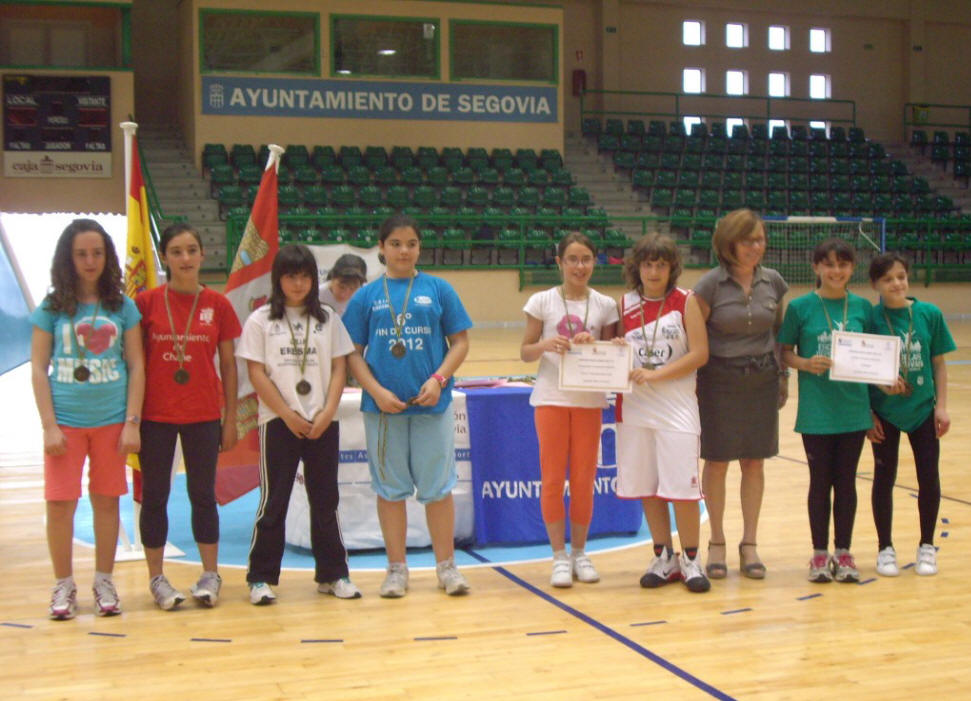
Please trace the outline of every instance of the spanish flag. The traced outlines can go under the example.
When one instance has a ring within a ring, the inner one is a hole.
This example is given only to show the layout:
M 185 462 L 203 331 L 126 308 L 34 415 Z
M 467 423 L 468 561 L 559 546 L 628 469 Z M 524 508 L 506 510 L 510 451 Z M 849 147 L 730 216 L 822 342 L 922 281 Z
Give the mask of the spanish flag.
M 126 294 L 133 299 L 139 292 L 156 287 L 158 283 L 157 272 L 149 218 L 149 206 L 141 168 L 136 136 L 132 132 L 130 171 L 127 186 L 127 240 L 125 266 L 125 276 Z

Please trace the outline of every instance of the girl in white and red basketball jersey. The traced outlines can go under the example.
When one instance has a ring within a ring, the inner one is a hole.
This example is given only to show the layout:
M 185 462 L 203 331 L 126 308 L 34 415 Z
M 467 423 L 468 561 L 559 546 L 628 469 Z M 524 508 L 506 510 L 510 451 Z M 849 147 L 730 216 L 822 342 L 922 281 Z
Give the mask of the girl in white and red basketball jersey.
M 705 323 L 697 299 L 689 292 L 676 287 L 681 265 L 678 249 L 671 238 L 650 233 L 635 244 L 625 263 L 624 272 L 631 290 L 620 299 L 621 331 L 634 352 L 633 392 L 618 397 L 616 411 L 618 480 L 617 493 L 622 498 L 641 498 L 654 546 L 655 557 L 640 581 L 642 587 L 653 588 L 681 578 L 690 592 L 707 592 L 711 586 L 697 559 L 700 525 L 701 484 L 698 471 L 700 423 L 696 392 L 696 370 L 707 362 L 708 347 Z M 674 556 L 668 502 L 673 503 L 682 552 L 680 559 Z
M 67 226 L 57 242 L 51 268 L 51 292 L 29 317 L 32 325 L 31 356 L 33 390 L 43 429 L 47 541 L 56 580 L 48 615 L 55 620 L 72 619 L 78 611 L 76 586 L 72 575 L 72 549 L 75 511 L 81 494 L 82 467 L 88 459 L 88 491 L 93 513 L 95 544 L 95 569 L 94 582 L 95 612 L 102 617 L 122 612 L 112 578 L 119 525 L 119 496 L 126 493 L 125 456 L 139 448 L 138 424 L 144 386 L 144 368 L 138 309 L 124 294 L 119 263 L 112 240 L 100 224 L 90 219 L 76 219 Z
M 240 324 L 230 302 L 222 295 L 200 284 L 199 275 L 204 249 L 198 233 L 185 223 L 170 225 L 160 237 L 159 252 L 168 274 L 168 284 L 140 293 L 135 301 L 141 313 L 146 357 L 146 389 L 141 432 L 142 507 L 139 526 L 150 577 L 150 588 L 157 606 L 168 611 L 186 598 L 168 582 L 163 573 L 163 552 L 168 530 L 167 507 L 176 439 L 180 436 L 192 513 L 192 529 L 201 557 L 204 572 L 190 592 L 201 603 L 212 607 L 217 602 L 221 583 L 217 570 L 219 527 L 215 496 L 215 476 L 218 451 L 231 449 L 236 443 L 237 380 L 233 341 L 241 334 Z M 218 354 L 219 375 L 212 359 Z

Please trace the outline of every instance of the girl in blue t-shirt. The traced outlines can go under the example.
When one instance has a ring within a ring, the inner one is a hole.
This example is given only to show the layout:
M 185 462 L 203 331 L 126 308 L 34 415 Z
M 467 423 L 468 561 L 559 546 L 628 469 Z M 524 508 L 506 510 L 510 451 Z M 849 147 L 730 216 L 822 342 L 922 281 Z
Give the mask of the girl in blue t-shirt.
M 456 292 L 448 282 L 416 270 L 422 240 L 416 221 L 399 213 L 382 222 L 379 234 L 379 251 L 387 273 L 354 293 L 342 318 L 357 351 L 347 358 L 352 373 L 364 391 L 362 401 L 372 489 L 377 493 L 377 508 L 388 559 L 386 578 L 380 588 L 380 596 L 390 598 L 405 596 L 409 584 L 406 560 L 406 499 L 413 495 L 424 505 L 437 565 L 438 585 L 450 595 L 466 594 L 470 586 L 454 564 L 454 505 L 451 492 L 456 482 L 454 455 L 454 418 L 450 405 L 453 376 L 469 351 L 468 330 L 472 324 Z
M 117 615 L 122 609 L 111 578 L 119 527 L 119 496 L 127 492 L 125 456 L 140 449 L 139 418 L 144 391 L 144 366 L 139 313 L 132 300 L 124 295 L 118 258 L 112 240 L 98 222 L 79 218 L 67 226 L 57 243 L 51 269 L 51 291 L 30 317 L 33 327 L 31 346 L 32 385 L 43 429 L 47 538 L 56 580 L 48 613 L 55 621 L 73 618 L 78 611 L 77 592 L 72 573 L 72 551 L 74 516 L 81 489 L 82 466 L 87 458 L 96 547 L 94 585 L 95 612 L 102 616 Z
M 782 358 L 786 365 L 799 371 L 797 415 L 795 429 L 802 437 L 810 473 L 808 512 L 814 552 L 809 566 L 809 580 L 816 582 L 859 582 L 859 575 L 850 548 L 857 505 L 856 472 L 866 432 L 871 426 L 867 385 L 861 383 L 834 381 L 829 378 L 831 344 L 834 331 L 867 332 L 871 322 L 871 305 L 866 299 L 850 293 L 847 287 L 854 270 L 855 251 L 845 240 L 831 237 L 817 245 L 813 252 L 813 269 L 817 277 L 817 289 L 793 300 L 787 309 L 777 339 L 782 346 Z M 830 511 L 832 507 L 835 552 L 831 556 L 828 551 Z
M 907 433 L 914 456 L 918 486 L 918 509 L 921 535 L 917 551 L 915 570 L 919 576 L 935 575 L 938 571 L 934 535 L 941 496 L 939 471 L 940 439 L 950 428 L 950 419 L 947 409 L 947 371 L 943 355 L 957 349 L 939 308 L 909 296 L 908 261 L 897 253 L 885 253 L 874 258 L 869 269 L 870 282 L 881 298 L 873 313 L 873 332 L 901 336 L 901 376 L 890 392 L 874 388 L 870 391 L 874 426 L 867 434 L 871 441 L 874 459 L 874 475 L 871 498 L 879 545 L 876 570 L 883 576 L 899 576 L 891 534 L 893 507 L 892 494 L 896 477 L 901 432 Z

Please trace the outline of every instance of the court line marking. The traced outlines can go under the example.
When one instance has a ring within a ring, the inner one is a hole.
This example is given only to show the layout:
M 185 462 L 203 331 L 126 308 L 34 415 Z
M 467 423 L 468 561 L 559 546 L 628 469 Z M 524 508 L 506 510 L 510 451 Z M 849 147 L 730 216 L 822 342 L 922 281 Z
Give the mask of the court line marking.
M 715 698 L 727 701 L 735 701 L 733 697 L 702 680 L 603 623 L 575 608 L 564 603 L 546 592 L 527 582 L 502 566 L 496 566 L 492 569 L 517 585 L 576 618 L 623 645 L 698 689 Z M 472 556 L 487 561 L 472 550 L 466 550 Z

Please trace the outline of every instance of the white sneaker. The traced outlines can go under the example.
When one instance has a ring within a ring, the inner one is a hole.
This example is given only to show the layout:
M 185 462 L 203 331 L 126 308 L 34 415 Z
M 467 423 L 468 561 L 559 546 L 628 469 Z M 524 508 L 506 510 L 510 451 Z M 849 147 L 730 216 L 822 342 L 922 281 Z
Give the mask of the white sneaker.
M 191 595 L 200 603 L 206 606 L 214 607 L 218 601 L 219 595 L 221 588 L 221 577 L 215 572 L 206 572 L 204 571 L 197 582 L 190 590 Z
M 599 581 L 600 577 L 592 562 L 589 557 L 585 552 L 581 552 L 572 556 L 572 576 L 577 580 L 584 583 L 595 583 Z
M 571 560 L 567 557 L 554 557 L 552 565 L 552 573 L 550 582 L 551 586 L 561 588 L 568 588 L 573 586 L 573 570 Z
M 876 567 L 877 574 L 887 577 L 894 577 L 899 576 L 900 572 L 897 563 L 895 551 L 891 545 L 878 552 Z
M 847 549 L 836 549 L 830 560 L 830 567 L 835 581 L 842 583 L 859 583 L 860 579 L 859 573 L 852 555 Z
M 386 576 L 380 588 L 379 593 L 382 598 L 399 598 L 405 596 L 408 589 L 408 583 L 409 577 L 408 568 L 406 563 L 389 563 L 387 569 Z
M 937 574 L 938 570 L 936 558 L 936 546 L 929 544 L 921 544 L 918 549 L 915 570 L 918 575 L 923 576 L 929 576 Z
M 49 609 L 49 617 L 53 620 L 68 620 L 73 618 L 78 614 L 77 593 L 76 586 L 71 578 L 56 584 L 52 591 Z
M 355 599 L 363 597 L 360 591 L 351 581 L 347 576 L 330 582 L 319 583 L 317 589 L 319 593 L 328 594 L 332 595 L 340 599 Z
M 103 579 L 94 583 L 93 588 L 95 603 L 95 611 L 98 616 L 113 616 L 121 613 L 120 601 L 113 583 L 111 579 Z
M 276 596 L 268 584 L 264 582 L 254 582 L 249 584 L 250 592 L 250 600 L 251 604 L 259 606 L 273 604 L 276 600 Z
M 697 556 L 693 559 L 682 553 L 679 562 L 682 579 L 687 589 L 692 592 L 697 593 L 701 593 L 709 591 L 711 586 L 709 580 L 705 575 L 699 562 Z
M 163 610 L 171 610 L 177 606 L 185 600 L 185 596 L 171 585 L 163 573 L 157 576 L 150 581 L 150 590 L 158 607 Z
M 659 587 L 669 582 L 676 581 L 681 578 L 681 574 L 678 559 L 670 548 L 665 547 L 660 556 L 655 556 L 644 575 L 640 579 L 640 586 L 646 588 L 654 588 Z
M 439 588 L 444 589 L 446 593 L 451 596 L 457 596 L 466 594 L 471 589 L 465 577 L 459 571 L 454 563 L 454 559 L 451 558 L 436 565 L 436 571 Z

